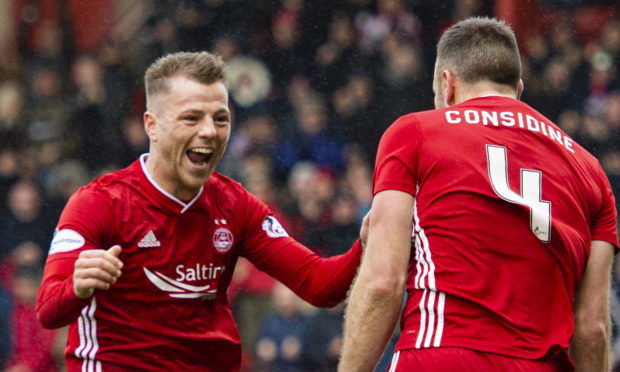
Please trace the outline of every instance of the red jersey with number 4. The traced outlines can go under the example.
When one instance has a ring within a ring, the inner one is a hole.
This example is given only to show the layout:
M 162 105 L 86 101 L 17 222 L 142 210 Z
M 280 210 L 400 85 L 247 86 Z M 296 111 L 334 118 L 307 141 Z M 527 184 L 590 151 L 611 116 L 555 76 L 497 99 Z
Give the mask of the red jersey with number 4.
M 291 238 L 264 204 L 250 194 L 237 183 L 215 172 L 193 200 L 185 203 L 168 194 L 153 182 L 144 167 L 144 156 L 128 168 L 102 177 L 82 188 L 70 199 L 62 214 L 50 249 L 42 285 L 37 297 L 37 316 L 45 326 L 51 328 L 69 325 L 66 356 L 68 371 L 234 371 L 239 369 L 241 352 L 239 336 L 225 295 L 238 257 L 243 255 L 258 267 L 284 283 L 308 301 L 324 306 L 334 305 L 343 299 L 359 264 L 361 249 L 358 242 L 344 255 L 323 259 Z M 91 298 L 80 300 L 73 293 L 72 275 L 74 263 L 82 249 L 110 248 L 114 244 L 121 245 L 122 276 L 109 290 L 95 292 Z
M 396 349 L 454 346 L 530 359 L 551 355 L 564 359 L 573 330 L 573 299 L 588 260 L 591 240 L 603 240 L 618 246 L 615 203 L 608 180 L 596 159 L 547 119 L 522 102 L 507 97 L 487 96 L 473 99 L 448 108 L 411 114 L 400 118 L 386 131 L 379 146 L 374 177 L 374 194 L 386 190 L 399 190 L 415 195 L 412 247 L 407 286 L 408 298 L 401 322 L 402 333 Z

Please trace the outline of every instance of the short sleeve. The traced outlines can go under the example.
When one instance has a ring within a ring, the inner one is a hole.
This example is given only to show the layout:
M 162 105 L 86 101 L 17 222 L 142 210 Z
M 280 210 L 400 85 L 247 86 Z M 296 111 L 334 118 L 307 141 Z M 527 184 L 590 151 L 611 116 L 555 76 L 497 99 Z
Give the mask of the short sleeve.
M 603 197 L 601 211 L 598 216 L 593 222 L 591 229 L 591 236 L 592 240 L 599 240 L 606 241 L 616 246 L 616 252 L 619 246 L 618 239 L 618 232 L 617 223 L 618 217 L 615 205 L 615 200 L 609 180 L 600 167 L 599 170 L 599 174 Z
M 373 179 L 373 195 L 385 190 L 398 190 L 414 195 L 416 194 L 417 173 L 417 159 L 418 149 L 422 139 L 418 123 L 414 115 L 412 114 L 400 118 L 386 130 L 380 141 L 377 154 L 376 163 Z

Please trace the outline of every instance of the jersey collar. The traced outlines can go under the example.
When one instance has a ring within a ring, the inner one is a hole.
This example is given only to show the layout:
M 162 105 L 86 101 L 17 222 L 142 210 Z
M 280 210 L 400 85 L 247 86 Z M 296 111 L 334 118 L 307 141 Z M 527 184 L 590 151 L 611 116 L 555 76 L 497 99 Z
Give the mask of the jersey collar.
M 145 162 L 149 154 L 145 153 L 140 156 L 140 164 L 143 172 L 146 177 L 153 187 L 169 199 L 180 205 L 182 209 L 180 213 L 183 213 L 189 209 L 198 199 L 203 192 L 204 186 L 201 186 L 199 190 L 195 196 L 187 203 L 181 200 L 169 193 L 157 184 L 153 179 L 149 173 L 146 166 Z

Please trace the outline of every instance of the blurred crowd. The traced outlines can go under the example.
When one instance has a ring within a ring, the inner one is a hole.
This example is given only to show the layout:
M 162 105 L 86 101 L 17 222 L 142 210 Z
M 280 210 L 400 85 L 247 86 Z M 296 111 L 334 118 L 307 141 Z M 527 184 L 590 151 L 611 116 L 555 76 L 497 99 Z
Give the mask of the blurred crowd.
M 57 10 L 55 19 L 40 19 L 37 6 L 47 1 L 19 1 L 13 34 L 18 63 L 7 67 L 0 57 L 0 368 L 9 371 L 62 371 L 64 332 L 43 330 L 35 319 L 34 302 L 48 248 L 59 215 L 71 193 L 100 174 L 127 166 L 149 147 L 143 128 L 144 94 L 142 84 L 143 71 L 156 58 L 170 52 L 209 50 L 221 55 L 229 65 L 229 86 L 234 123 L 228 150 L 217 170 L 237 180 L 272 208 L 292 236 L 322 254 L 333 255 L 347 250 L 359 234 L 360 222 L 370 206 L 374 155 L 381 133 L 403 113 L 433 108 L 432 77 L 435 44 L 443 29 L 470 15 L 494 15 L 494 1 L 478 0 L 429 1 L 421 0 L 193 0 L 127 1 L 126 25 L 99 44 L 95 52 L 82 53 L 75 46 L 67 0 L 51 1 Z M 521 45 L 525 91 L 521 98 L 552 120 L 599 158 L 611 181 L 616 195 L 620 198 L 620 14 L 615 14 L 615 2 L 573 1 L 539 1 L 549 22 L 518 36 Z M 332 309 L 316 310 L 242 258 L 237 265 L 229 295 L 242 337 L 245 371 L 334 371 L 341 346 L 343 304 Z M 620 325 L 620 277 L 616 276 L 612 315 Z M 575 15 L 591 11 L 593 24 L 577 28 Z M 620 359 L 620 342 L 614 344 L 614 363 Z

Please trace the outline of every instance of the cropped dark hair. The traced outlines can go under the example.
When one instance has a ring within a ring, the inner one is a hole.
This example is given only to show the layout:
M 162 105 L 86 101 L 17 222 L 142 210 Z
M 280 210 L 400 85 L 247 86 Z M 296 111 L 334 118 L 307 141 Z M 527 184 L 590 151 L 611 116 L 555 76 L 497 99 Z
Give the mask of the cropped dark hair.
M 219 56 L 206 52 L 178 52 L 161 57 L 151 64 L 146 71 L 144 79 L 147 98 L 159 93 L 169 91 L 168 78 L 176 76 L 183 76 L 203 84 L 209 85 L 221 81 L 225 81 L 225 64 Z
M 442 36 L 437 46 L 437 61 L 436 74 L 440 74 L 444 70 L 449 70 L 453 72 L 464 82 L 470 84 L 485 81 L 489 81 L 499 84 L 509 86 L 516 90 L 521 76 L 521 64 L 517 42 L 513 31 L 505 22 L 484 17 L 474 17 L 459 22 L 448 29 Z

